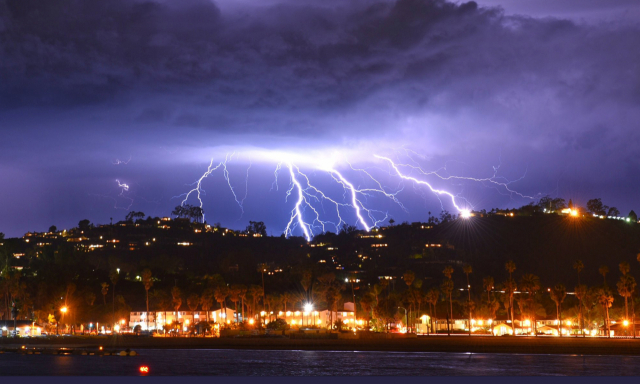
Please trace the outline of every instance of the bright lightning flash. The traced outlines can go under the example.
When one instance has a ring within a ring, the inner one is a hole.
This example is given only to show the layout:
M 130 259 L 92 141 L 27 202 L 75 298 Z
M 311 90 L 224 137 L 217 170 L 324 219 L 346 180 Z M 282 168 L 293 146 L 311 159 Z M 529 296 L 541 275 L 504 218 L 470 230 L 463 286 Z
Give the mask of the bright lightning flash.
M 472 216 L 471 210 L 463 206 L 473 207 L 466 199 L 445 190 L 436 188 L 422 177 L 433 175 L 441 180 L 458 179 L 480 182 L 489 182 L 504 187 L 510 192 L 526 197 L 508 188 L 509 182 L 496 181 L 496 167 L 492 178 L 482 179 L 454 176 L 442 176 L 436 172 L 425 172 L 418 165 L 398 164 L 386 156 L 373 155 L 375 158 L 385 161 L 393 171 L 389 176 L 401 179 L 395 188 L 386 187 L 367 170 L 355 168 L 344 159 L 349 169 L 362 177 L 362 182 L 374 187 L 358 187 L 344 175 L 335 165 L 337 161 L 334 155 L 330 161 L 314 161 L 313 158 L 274 152 L 269 152 L 269 162 L 279 156 L 274 174 L 274 180 L 271 190 L 278 190 L 278 174 L 284 167 L 288 170 L 289 186 L 286 192 L 285 202 L 291 196 L 295 202 L 283 232 L 285 236 L 292 236 L 295 230 L 299 229 L 309 242 L 316 233 L 324 233 L 329 225 L 339 232 L 340 226 L 348 223 L 342 218 L 346 210 L 352 212 L 356 220 L 355 224 L 367 231 L 388 219 L 388 213 L 370 208 L 368 199 L 378 196 L 393 202 L 406 212 L 406 209 L 396 196 L 404 189 L 404 183 L 408 181 L 417 186 L 425 187 L 437 196 L 446 197 L 459 213 L 461 218 L 467 219 Z M 194 188 L 179 197 L 183 199 L 181 204 L 185 205 L 193 194 L 198 201 L 199 207 L 203 207 L 202 196 L 206 194 L 202 186 L 203 181 L 219 168 L 223 168 L 223 177 L 240 209 L 244 214 L 243 203 L 247 196 L 248 186 L 248 167 L 245 182 L 245 197 L 240 199 L 231 183 L 227 166 L 235 154 L 233 153 L 215 166 L 213 158 L 206 172 L 193 184 Z M 314 171 L 326 174 L 344 191 L 341 198 L 334 197 L 313 184 L 309 176 L 301 170 L 294 160 L 311 167 Z M 330 205 L 338 221 L 323 219 L 325 213 L 325 205 Z M 411 171 L 418 171 L 420 178 L 410 174 Z M 409 167 L 409 173 L 402 170 Z M 440 201 L 443 211 L 445 205 Z

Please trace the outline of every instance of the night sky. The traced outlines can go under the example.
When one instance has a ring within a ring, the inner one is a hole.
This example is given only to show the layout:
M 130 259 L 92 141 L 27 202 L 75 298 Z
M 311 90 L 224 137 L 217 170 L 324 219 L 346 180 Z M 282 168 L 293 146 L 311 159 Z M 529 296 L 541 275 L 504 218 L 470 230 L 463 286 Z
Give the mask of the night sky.
M 166 217 L 211 164 L 226 160 L 231 192 L 221 167 L 204 180 L 202 200 L 208 223 L 243 229 L 251 219 L 265 221 L 269 234 L 278 235 L 285 229 L 298 195 L 295 188 L 287 198 L 291 180 L 285 164 L 294 163 L 311 182 L 340 204 L 350 204 L 350 196 L 330 175 L 318 167 L 330 164 L 357 188 L 381 188 L 395 195 L 396 201 L 375 192 L 360 197 L 376 218 L 392 217 L 397 221 L 426 221 L 429 212 L 437 216 L 442 208 L 457 213 L 449 198 L 439 198 L 423 186 L 399 178 L 379 154 L 405 165 L 406 173 L 455 194 L 459 204 L 476 209 L 518 207 L 548 194 L 586 205 L 588 199 L 599 197 L 626 215 L 631 209 L 640 210 L 640 63 L 640 2 L 633 0 L 545 0 L 456 2 L 419 0 L 379 1 L 224 0 L 87 1 L 0 0 L 0 231 L 11 237 L 50 227 L 69 228 L 86 218 L 97 224 L 122 220 L 129 210 Z M 317 207 L 326 220 L 336 221 L 332 205 L 327 200 Z M 342 205 L 342 219 L 363 228 L 352 209 Z M 309 207 L 302 213 L 308 222 L 313 220 Z M 484 178 L 484 182 L 450 176 Z M 188 203 L 199 204 L 192 194 Z

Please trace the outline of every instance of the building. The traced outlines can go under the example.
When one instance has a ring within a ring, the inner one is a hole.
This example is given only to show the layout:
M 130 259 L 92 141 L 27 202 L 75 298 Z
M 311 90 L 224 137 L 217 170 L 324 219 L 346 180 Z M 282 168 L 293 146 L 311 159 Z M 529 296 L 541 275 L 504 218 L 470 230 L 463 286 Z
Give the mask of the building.
M 16 329 L 17 327 L 18 336 L 22 337 L 29 336 L 42 336 L 42 327 L 34 322 L 27 320 L 16 320 L 15 323 Z M 14 336 L 14 320 L 0 320 L 0 328 L 2 337 L 10 337 Z
M 148 317 L 148 329 L 147 326 L 147 312 L 130 312 L 129 327 L 134 330 L 137 325 L 142 330 L 158 330 L 163 329 L 164 325 L 169 325 L 178 323 L 183 325 L 183 332 L 187 330 L 190 324 L 196 324 L 203 321 L 208 321 L 211 323 L 225 323 L 230 324 L 236 322 L 242 322 L 242 317 L 239 312 L 237 320 L 234 309 L 226 308 L 225 312 L 220 309 L 213 311 L 159 311 L 149 312 Z

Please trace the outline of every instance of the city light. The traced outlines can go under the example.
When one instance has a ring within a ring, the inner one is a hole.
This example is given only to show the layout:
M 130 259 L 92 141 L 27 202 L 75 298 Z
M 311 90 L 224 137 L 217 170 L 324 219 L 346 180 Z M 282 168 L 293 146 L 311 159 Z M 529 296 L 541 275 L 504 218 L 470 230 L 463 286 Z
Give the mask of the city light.
M 311 303 L 308 303 L 304 305 L 304 309 L 306 313 L 308 313 L 312 311 L 313 309 L 313 307 Z
M 64 306 L 60 308 L 60 310 L 64 315 L 68 310 L 69 309 L 65 306 Z

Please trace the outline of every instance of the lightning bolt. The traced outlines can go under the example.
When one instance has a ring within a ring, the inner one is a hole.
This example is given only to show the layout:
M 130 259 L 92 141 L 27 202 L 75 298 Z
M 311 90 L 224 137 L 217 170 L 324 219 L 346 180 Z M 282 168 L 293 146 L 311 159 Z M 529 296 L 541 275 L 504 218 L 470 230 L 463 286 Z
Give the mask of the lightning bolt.
M 292 234 L 293 224 L 296 219 L 308 242 L 311 240 L 311 226 L 304 221 L 302 215 L 301 207 L 304 203 L 310 206 L 304 196 L 303 188 L 295 176 L 292 164 L 287 164 L 288 168 L 290 172 L 291 184 L 286 196 L 290 196 L 294 188 L 297 188 L 298 194 L 298 198 L 292 211 L 290 219 L 286 227 L 284 232 L 287 237 Z
M 353 212 L 355 219 L 355 225 L 369 231 L 388 218 L 388 212 L 377 210 L 370 207 L 369 198 L 384 197 L 397 205 L 404 211 L 409 212 L 398 198 L 398 194 L 403 191 L 407 181 L 412 182 L 415 188 L 425 187 L 439 199 L 443 211 L 445 210 L 442 198 L 447 198 L 463 218 L 468 218 L 473 207 L 467 199 L 443 189 L 437 188 L 423 177 L 436 177 L 441 180 L 464 180 L 492 184 L 518 196 L 532 198 L 510 188 L 509 184 L 514 182 L 498 176 L 499 165 L 493 167 L 493 176 L 486 178 L 476 178 L 461 176 L 441 175 L 446 170 L 446 166 L 436 171 L 426 172 L 411 157 L 415 152 L 402 148 L 412 164 L 398 163 L 388 157 L 376 155 L 374 157 L 387 163 L 389 167 L 382 168 L 378 166 L 372 167 L 383 171 L 397 181 L 396 186 L 386 186 L 367 169 L 354 167 L 346 158 L 343 163 L 350 174 L 360 175 L 362 186 L 356 184 L 339 168 L 320 157 L 317 161 L 307 156 L 297 156 L 293 154 L 269 153 L 276 164 L 270 191 L 279 190 L 279 173 L 286 169 L 289 177 L 289 183 L 285 197 L 285 202 L 292 198 L 294 202 L 286 225 L 283 232 L 286 237 L 292 236 L 298 228 L 309 242 L 317 232 L 326 232 L 328 225 L 339 231 L 341 225 L 347 223 L 343 216 L 345 211 Z M 203 180 L 221 167 L 223 176 L 236 202 L 244 215 L 243 204 L 247 197 L 250 162 L 246 172 L 244 197 L 240 198 L 230 179 L 230 171 L 227 165 L 235 157 L 235 152 L 216 165 L 212 158 L 206 172 L 193 184 L 190 191 L 180 196 L 183 206 L 194 194 L 202 209 L 203 203 L 202 196 L 206 194 L 202 186 Z M 321 172 L 329 176 L 343 191 L 341 199 L 334 197 L 313 183 L 311 178 L 296 163 L 298 159 L 310 166 L 314 172 Z M 328 203 L 337 218 L 329 220 L 323 218 L 327 213 L 325 207 Z M 421 176 L 414 176 L 415 171 Z M 402 171 L 408 169 L 409 173 Z
M 212 158 L 206 172 L 195 182 L 190 185 L 195 185 L 195 187 L 185 194 L 173 197 L 178 198 L 185 196 L 180 205 L 186 204 L 191 194 L 195 193 L 196 197 L 199 202 L 199 207 L 202 208 L 203 204 L 201 196 L 206 193 L 202 188 L 202 181 L 206 178 L 213 172 L 222 166 L 223 166 L 223 162 L 220 162 L 217 166 L 213 167 L 214 161 Z M 205 214 L 203 209 L 202 222 L 205 223 Z
M 118 196 L 119 196 L 130 201 L 130 202 L 127 208 L 124 209 L 129 210 L 134 201 L 135 200 L 127 196 L 125 196 L 125 192 L 128 192 L 130 188 L 128 184 L 124 183 L 121 183 L 117 178 L 116 181 L 118 185 L 118 186 L 121 190 Z M 117 199 L 114 206 L 114 208 L 120 208 L 118 207 L 117 206 Z
M 119 159 L 115 159 L 115 161 L 112 161 L 112 164 L 116 165 L 120 165 L 122 164 L 127 165 L 131 160 L 131 156 L 129 156 L 129 159 L 125 161 Z
M 456 202 L 456 197 L 458 197 L 447 191 L 434 188 L 431 184 L 423 180 L 420 180 L 414 177 L 403 174 L 395 163 L 390 158 L 378 155 L 373 156 L 379 159 L 386 160 L 394 170 L 400 178 L 414 182 L 415 184 L 422 185 L 426 186 L 430 191 L 438 195 L 443 195 L 448 196 L 451 200 L 452 205 L 456 208 L 459 212 L 468 211 L 467 209 L 459 206 Z M 470 205 L 466 199 L 462 199 Z

